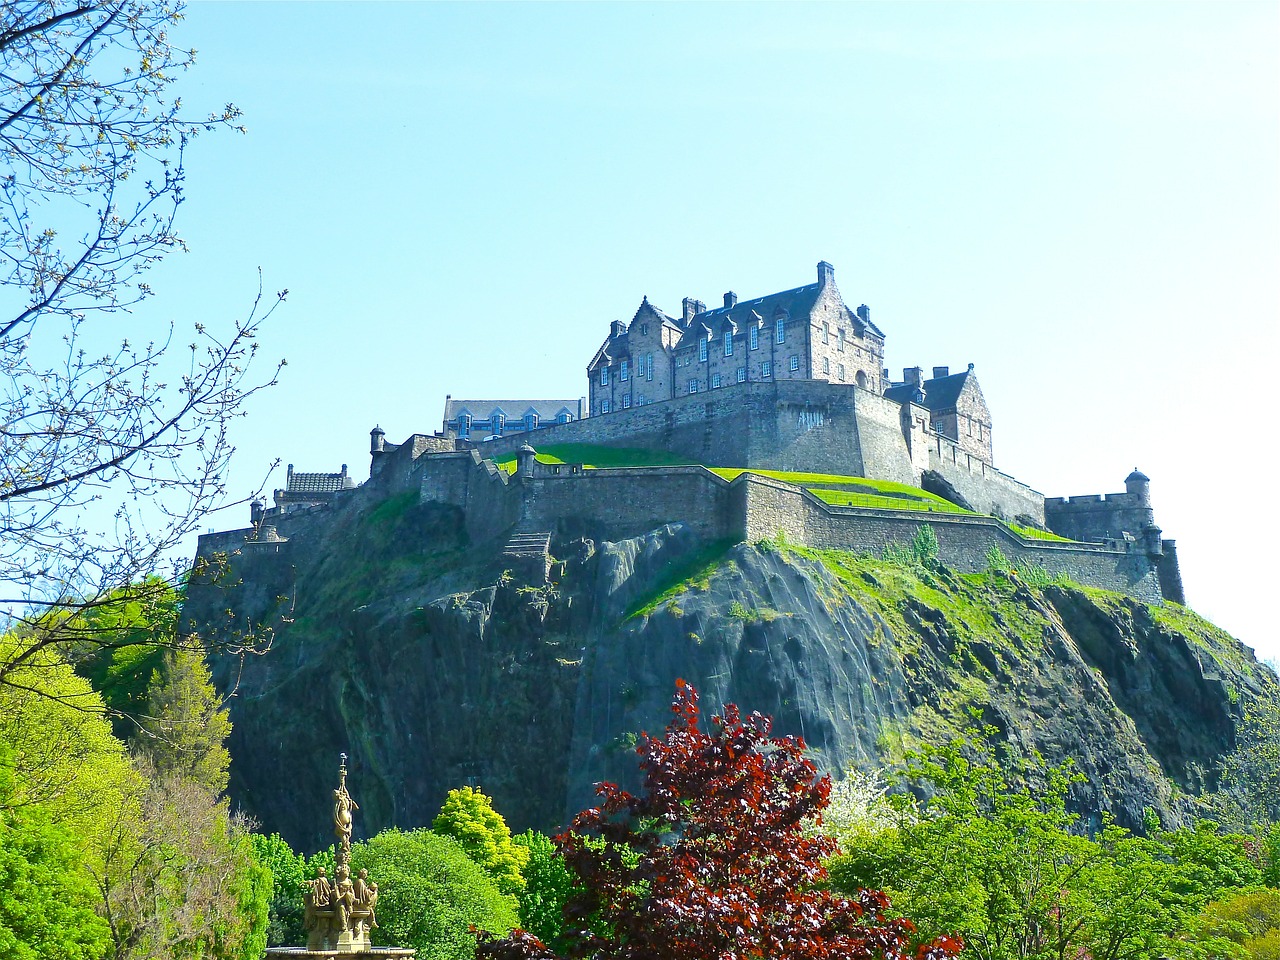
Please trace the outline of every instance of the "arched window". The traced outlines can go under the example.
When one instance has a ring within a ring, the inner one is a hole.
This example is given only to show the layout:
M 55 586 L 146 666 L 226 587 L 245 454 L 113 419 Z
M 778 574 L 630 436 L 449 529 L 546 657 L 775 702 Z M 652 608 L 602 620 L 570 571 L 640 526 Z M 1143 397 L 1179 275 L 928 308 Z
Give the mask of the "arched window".
M 861 370 L 859 370 L 856 375 L 855 379 L 857 386 L 867 390 L 867 378 L 865 372 Z

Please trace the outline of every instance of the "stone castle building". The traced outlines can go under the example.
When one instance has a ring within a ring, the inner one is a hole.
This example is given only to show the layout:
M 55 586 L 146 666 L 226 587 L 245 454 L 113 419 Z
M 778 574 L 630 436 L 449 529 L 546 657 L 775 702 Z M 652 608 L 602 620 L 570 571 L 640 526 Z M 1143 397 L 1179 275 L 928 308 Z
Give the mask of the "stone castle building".
M 730 291 L 717 309 L 686 297 L 679 319 L 643 299 L 629 324 L 615 321 L 588 365 L 588 397 L 580 401 L 446 400 L 443 430 L 390 444 L 378 426 L 370 434 L 370 497 L 411 488 L 422 502 L 452 505 L 475 543 L 506 538 L 513 557 L 535 544 L 542 565 L 555 538 L 586 529 L 610 538 L 638 536 L 666 523 L 683 523 L 709 542 L 784 536 L 810 546 L 877 551 L 894 541 L 906 542 L 922 521 L 935 527 L 943 561 L 959 570 L 984 569 L 990 550 L 1099 586 L 1151 600 L 1184 600 L 1174 541 L 1164 539 L 1153 515 L 1147 478 L 1134 470 L 1123 493 L 1052 499 L 993 466 L 992 417 L 971 363 L 965 370 L 905 368 L 902 381 L 893 381 L 884 363 L 885 334 L 872 323 L 868 306 L 849 309 L 836 286 L 833 266 L 820 262 L 815 283 L 745 301 Z M 254 503 L 251 529 L 203 536 L 200 549 L 282 553 L 295 548 L 292 523 L 348 494 L 354 484 L 344 469 L 336 474 L 291 474 L 273 509 Z M 727 482 L 706 468 L 719 467 L 860 477 L 924 488 L 971 513 L 921 512 L 887 506 L 834 506 L 799 486 L 749 472 Z M 656 451 L 684 460 L 687 466 L 594 469 L 537 462 L 537 445 L 605 445 Z M 515 459 L 513 475 L 494 465 Z M 1067 541 L 1034 535 L 1052 531 Z

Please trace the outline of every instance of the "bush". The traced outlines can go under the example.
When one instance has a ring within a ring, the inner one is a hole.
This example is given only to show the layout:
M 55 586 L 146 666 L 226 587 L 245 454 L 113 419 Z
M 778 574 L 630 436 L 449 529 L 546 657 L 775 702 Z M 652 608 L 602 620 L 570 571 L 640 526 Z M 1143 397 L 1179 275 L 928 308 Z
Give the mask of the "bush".
M 532 933 L 554 950 L 562 950 L 565 945 L 562 941 L 564 925 L 562 909 L 572 890 L 572 877 L 550 837 L 531 829 L 513 839 L 530 853 L 524 872 L 525 887 L 519 896 L 519 916 L 520 926 Z M 630 752 L 635 752 L 633 743 Z
M 375 944 L 416 948 L 419 960 L 473 960 L 476 941 L 469 931 L 472 926 L 501 936 L 518 923 L 515 899 L 501 894 L 485 871 L 469 858 L 458 842 L 425 829 L 408 832 L 388 830 L 352 847 L 352 870 L 368 869 L 371 880 L 378 882 L 377 926 L 372 933 Z
M 439 814 L 433 822 L 433 832 L 456 840 L 471 859 L 488 873 L 502 893 L 517 896 L 524 887 L 523 870 L 528 861 L 528 851 L 512 842 L 510 831 L 503 817 L 494 809 L 490 798 L 481 792 L 469 787 L 449 791 Z

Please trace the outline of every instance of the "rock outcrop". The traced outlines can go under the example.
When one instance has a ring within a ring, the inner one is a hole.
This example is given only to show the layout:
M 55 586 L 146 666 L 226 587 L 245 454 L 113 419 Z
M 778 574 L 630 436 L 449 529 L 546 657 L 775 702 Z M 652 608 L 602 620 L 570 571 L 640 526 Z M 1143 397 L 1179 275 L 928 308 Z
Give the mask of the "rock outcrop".
M 820 553 L 773 542 L 706 545 L 677 523 L 616 544 L 585 537 L 553 539 L 550 582 L 525 583 L 503 565 L 500 549 L 469 546 L 453 512 L 403 495 L 370 507 L 360 501 L 291 525 L 289 552 L 232 557 L 232 577 L 191 586 L 187 618 L 214 640 L 232 624 L 276 624 L 276 633 L 266 653 L 218 659 L 214 679 L 232 695 L 232 802 L 304 850 L 330 842 L 316 833 L 335 755 L 346 751 L 368 832 L 430 823 L 448 789 L 471 781 L 487 791 L 515 829 L 556 827 L 590 800 L 596 780 L 634 780 L 636 737 L 663 729 L 676 677 L 693 682 L 709 710 L 727 700 L 775 716 L 775 731 L 803 735 L 819 765 L 832 772 L 883 765 L 916 743 L 952 737 L 979 713 L 1017 756 L 1072 757 L 1085 778 L 1073 788 L 1072 803 L 1084 815 L 1138 827 L 1150 810 L 1170 824 L 1188 820 L 1197 796 L 1209 791 L 1250 701 L 1277 695 L 1276 677 L 1249 650 L 1179 606 L 1152 607 L 1117 595 L 1065 586 L 1033 587 L 999 571 L 974 576 L 846 554 Z

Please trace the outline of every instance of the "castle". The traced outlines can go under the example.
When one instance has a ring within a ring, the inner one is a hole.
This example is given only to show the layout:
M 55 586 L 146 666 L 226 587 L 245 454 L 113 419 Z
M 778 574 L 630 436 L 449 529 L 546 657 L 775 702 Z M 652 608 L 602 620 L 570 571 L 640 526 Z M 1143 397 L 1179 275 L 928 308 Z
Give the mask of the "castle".
M 580 401 L 446 401 L 443 430 L 390 444 L 378 426 L 371 433 L 370 483 L 352 491 L 346 474 L 290 474 L 272 509 L 254 502 L 250 528 L 202 536 L 199 551 L 288 552 L 292 515 L 324 509 L 339 496 L 381 496 L 411 488 L 421 500 L 456 506 L 473 541 L 502 541 L 509 557 L 528 558 L 547 576 L 552 539 L 580 532 L 614 538 L 640 535 L 666 523 L 684 522 L 707 540 L 785 537 L 815 547 L 872 550 L 907 541 L 923 520 L 935 528 L 942 561 L 959 570 L 983 569 L 993 548 L 1012 559 L 1151 601 L 1184 600 L 1174 541 L 1163 539 L 1151 508 L 1148 479 L 1136 470 L 1125 481 L 1125 493 L 1051 499 L 993 466 L 991 416 L 972 365 L 958 373 L 935 366 L 929 379 L 913 366 L 895 383 L 884 365 L 885 334 L 872 323 L 868 306 L 849 309 L 836 286 L 834 267 L 821 261 L 815 283 L 741 302 L 731 291 L 714 310 L 694 298 L 684 298 L 681 317 L 671 317 L 644 298 L 629 324 L 616 320 L 587 365 L 588 396 Z M 708 467 L 859 477 L 921 488 L 967 511 L 923 514 L 888 504 L 838 507 L 791 483 L 749 472 L 726 481 Z M 664 452 L 691 465 L 600 469 L 538 462 L 537 445 L 602 445 Z M 515 457 L 512 475 L 494 464 Z

